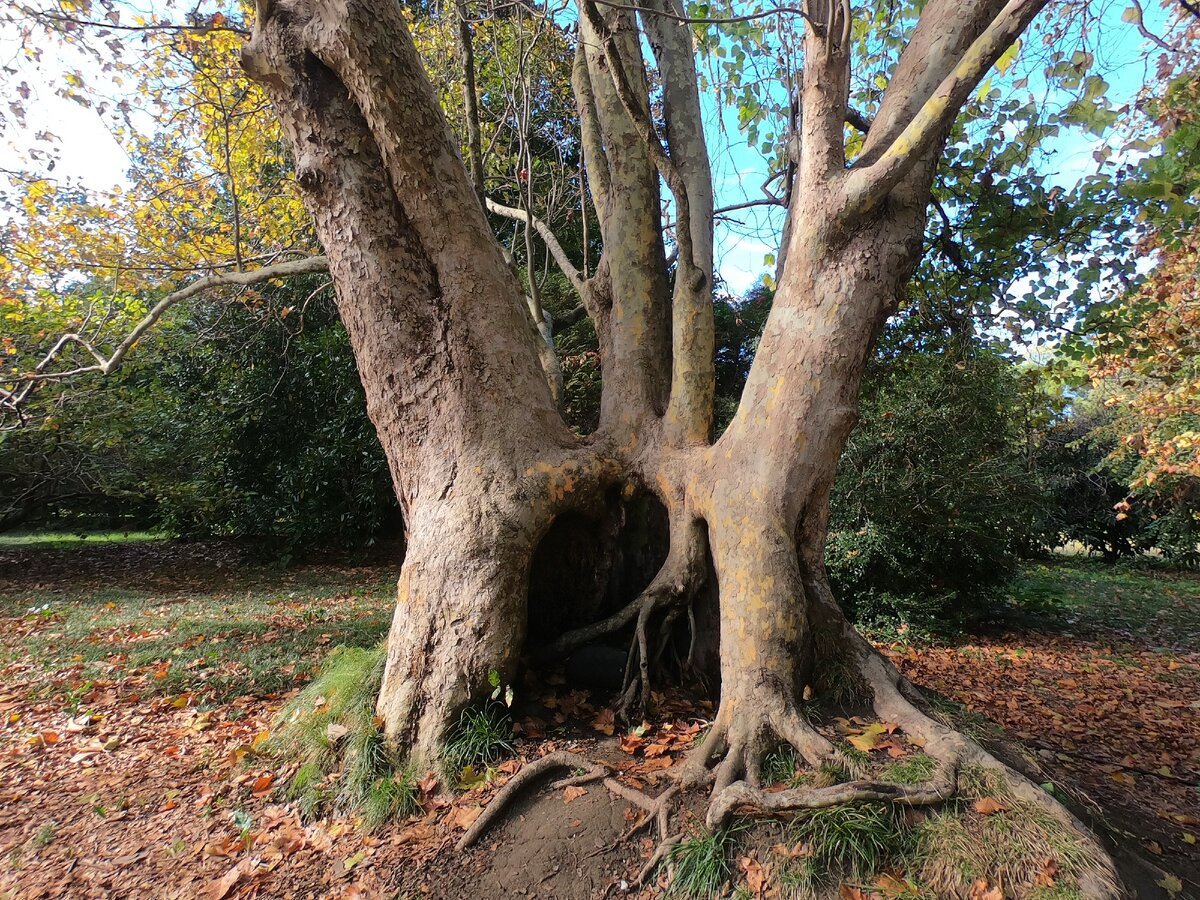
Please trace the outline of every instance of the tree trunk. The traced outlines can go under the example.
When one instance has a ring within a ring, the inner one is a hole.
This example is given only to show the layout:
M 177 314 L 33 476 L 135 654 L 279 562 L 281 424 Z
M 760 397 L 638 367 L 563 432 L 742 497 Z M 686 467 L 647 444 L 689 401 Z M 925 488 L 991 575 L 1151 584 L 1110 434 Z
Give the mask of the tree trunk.
M 434 764 L 460 710 L 486 696 L 491 671 L 511 682 L 524 655 L 561 655 L 605 635 L 631 632 L 631 659 L 621 710 L 646 704 L 665 649 L 698 599 L 715 589 L 719 607 L 720 702 L 714 727 L 687 767 L 692 778 L 716 782 L 709 822 L 718 823 L 739 803 L 774 809 L 817 802 L 810 793 L 758 791 L 762 760 L 778 743 L 790 743 L 814 766 L 835 753 L 800 710 L 806 687 L 820 693 L 835 668 L 941 763 L 934 779 L 918 786 L 846 785 L 846 798 L 938 803 L 952 794 L 961 762 L 999 763 L 924 714 L 896 673 L 849 625 L 829 591 L 823 561 L 829 495 L 838 460 L 855 420 L 859 387 L 874 339 L 917 263 L 934 168 L 958 105 L 1043 4 L 1037 0 L 930 0 L 899 63 L 859 161 L 847 168 L 843 134 L 850 51 L 849 4 L 810 0 L 787 263 L 737 414 L 718 442 L 708 441 L 712 409 L 712 193 L 689 26 L 668 17 L 683 9 L 675 0 L 652 0 L 643 16 L 661 14 L 646 30 L 665 89 L 666 145 L 652 120 L 637 20 L 631 9 L 580 5 L 580 46 L 573 74 L 589 177 L 605 244 L 595 276 L 577 285 L 599 334 L 604 367 L 600 428 L 584 441 L 563 425 L 539 361 L 540 339 L 525 309 L 521 288 L 493 237 L 396 2 L 263 0 L 243 62 L 273 98 L 295 153 L 297 174 L 323 245 L 378 432 L 401 500 L 409 535 L 378 709 L 387 735 L 419 766 Z M 612 491 L 656 494 L 668 513 L 670 547 L 662 567 L 644 590 L 620 609 L 536 648 L 525 647 L 531 560 L 556 518 L 570 512 L 601 513 Z M 660 178 L 679 212 L 673 235 L 679 262 L 669 280 L 661 225 Z M 1053 804 L 1025 782 L 1020 790 Z

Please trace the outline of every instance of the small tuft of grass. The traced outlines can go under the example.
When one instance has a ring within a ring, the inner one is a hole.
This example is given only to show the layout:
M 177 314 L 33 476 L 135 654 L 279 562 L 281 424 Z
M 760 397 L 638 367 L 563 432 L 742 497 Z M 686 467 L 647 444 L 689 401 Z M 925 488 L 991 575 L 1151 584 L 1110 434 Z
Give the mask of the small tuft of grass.
M 39 829 L 32 839 L 32 843 L 35 849 L 41 849 L 50 845 L 54 840 L 56 833 L 55 826 L 51 823 L 43 826 Z
M 762 779 L 764 784 L 768 785 L 787 784 L 791 786 L 796 786 L 799 773 L 799 761 L 794 749 L 785 745 L 777 748 L 766 756 L 762 765 Z
M 849 744 L 845 744 L 840 750 L 842 767 L 854 778 L 862 778 L 871 769 L 871 758 L 869 752 L 861 750 Z
M 852 774 L 843 762 L 834 759 L 823 762 L 817 771 L 813 779 L 813 784 L 817 787 L 826 787 L 852 780 Z
M 289 798 L 296 801 L 303 816 L 311 818 L 327 808 L 360 814 L 363 828 L 372 831 L 391 819 L 416 811 L 416 776 L 389 749 L 375 719 L 374 708 L 382 677 L 386 654 L 382 646 L 371 649 L 342 647 L 333 650 L 319 675 L 280 712 L 270 749 L 278 755 L 298 760 L 301 764 L 285 790 Z
M 895 762 L 886 767 L 880 774 L 881 780 L 900 784 L 916 784 L 929 780 L 936 770 L 936 761 L 925 753 L 916 754 Z
M 849 705 L 857 703 L 871 694 L 856 667 L 845 661 L 839 654 L 834 653 L 823 657 L 821 663 L 816 670 L 814 682 L 815 695 L 824 701 L 837 705 Z
M 732 854 L 739 833 L 747 828 L 747 824 L 743 823 L 712 832 L 695 831 L 670 849 L 663 863 L 674 871 L 665 896 L 705 900 L 722 896 L 734 873 Z
M 911 853 L 913 843 L 911 834 L 902 824 L 893 808 L 888 804 L 866 803 L 857 805 L 842 805 L 809 811 L 796 819 L 786 833 L 790 844 L 805 844 L 811 849 L 807 861 L 813 877 L 825 874 L 867 880 L 890 864 Z
M 493 701 L 480 708 L 468 708 L 464 710 L 444 749 L 443 758 L 449 773 L 456 776 L 469 766 L 478 769 L 483 769 L 514 753 L 511 720 L 505 707 Z

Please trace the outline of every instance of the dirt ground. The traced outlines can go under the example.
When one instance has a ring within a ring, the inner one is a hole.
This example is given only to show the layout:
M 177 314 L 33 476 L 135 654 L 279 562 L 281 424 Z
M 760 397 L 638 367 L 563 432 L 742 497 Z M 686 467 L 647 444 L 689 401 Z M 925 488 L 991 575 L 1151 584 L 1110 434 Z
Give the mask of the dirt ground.
M 151 544 L 0 549 L 0 897 L 274 898 L 511 897 L 581 898 L 661 895 L 661 885 L 630 887 L 655 844 L 639 810 L 594 783 L 571 792 L 542 785 L 526 792 L 472 850 L 459 855 L 452 846 L 506 779 L 526 761 L 562 748 L 611 765 L 622 782 L 653 796 L 669 784 L 669 771 L 690 747 L 712 707 L 660 697 L 661 714 L 634 737 L 613 727 L 600 701 L 565 685 L 539 684 L 518 712 L 517 758 L 498 766 L 490 782 L 451 796 L 426 790 L 422 814 L 369 835 L 336 816 L 306 823 L 279 791 L 287 773 L 263 748 L 277 710 L 333 645 L 371 646 L 387 629 L 395 564 L 318 563 L 282 570 L 247 563 L 229 546 Z M 1189 630 L 1169 627 L 1144 640 L 1131 628 L 1058 623 L 1050 630 L 1021 630 L 950 646 L 890 641 L 882 646 L 911 678 L 956 704 L 954 714 L 984 738 L 1020 740 L 1051 781 L 1119 844 L 1133 851 L 1139 897 L 1200 896 L 1200 653 Z M 1141 585 L 1148 599 L 1175 590 L 1184 606 L 1196 601 L 1186 581 Z

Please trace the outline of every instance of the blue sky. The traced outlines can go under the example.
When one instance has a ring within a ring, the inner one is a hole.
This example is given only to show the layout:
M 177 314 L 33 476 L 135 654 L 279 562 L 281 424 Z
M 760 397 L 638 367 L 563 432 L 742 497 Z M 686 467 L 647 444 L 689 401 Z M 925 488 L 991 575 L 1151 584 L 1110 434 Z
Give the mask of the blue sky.
M 46 44 L 41 66 L 22 61 L 15 35 L 0 32 L 0 62 L 18 66 L 20 74 L 14 81 L 28 80 L 38 101 L 28 104 L 28 129 L 11 129 L 0 144 L 0 168 L 24 169 L 23 155 L 32 134 L 48 130 L 61 138 L 55 175 L 103 191 L 122 181 L 129 160 L 94 112 L 55 95 L 47 76 L 89 64 L 70 49 Z M 769 168 L 760 151 L 749 146 L 737 126 L 737 110 L 722 109 L 713 95 L 705 98 L 706 129 L 709 137 L 718 207 L 763 198 L 761 187 Z M 1116 106 L 1130 101 L 1142 86 L 1157 54 L 1132 24 L 1120 21 L 1127 4 L 1118 0 L 1099 3 L 1099 28 L 1089 37 L 1096 54 L 1097 68 L 1111 84 L 1109 95 Z M 762 207 L 735 213 L 729 221 L 717 222 L 717 270 L 733 291 L 741 293 L 769 269 L 764 258 L 775 251 L 782 210 Z M 1081 130 L 1071 130 L 1050 141 L 1036 165 L 1052 180 L 1067 188 L 1096 168 L 1092 153 L 1105 141 L 1120 142 L 1116 135 L 1100 139 Z M 999 88 L 1026 73 L 1033 89 L 1038 91 L 1039 67 L 1017 63 L 1005 79 L 995 79 Z M 1166 13 L 1155 4 L 1145 3 L 1148 28 L 1159 33 L 1166 28 Z

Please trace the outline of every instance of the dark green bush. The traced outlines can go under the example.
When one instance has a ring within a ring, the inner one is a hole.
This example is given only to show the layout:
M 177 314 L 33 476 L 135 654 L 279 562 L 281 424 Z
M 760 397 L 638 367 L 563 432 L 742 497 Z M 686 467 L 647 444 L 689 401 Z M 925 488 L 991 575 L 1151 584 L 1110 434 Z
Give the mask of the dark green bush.
M 861 417 L 842 458 L 833 498 L 827 562 L 836 594 L 859 621 L 897 620 L 928 625 L 986 618 L 998 610 L 999 589 L 1013 574 L 1019 552 L 1029 546 L 1038 497 L 1023 453 L 1022 386 L 1011 362 L 979 346 L 960 352 L 943 348 L 903 351 L 887 362 L 873 364 L 863 388 Z

